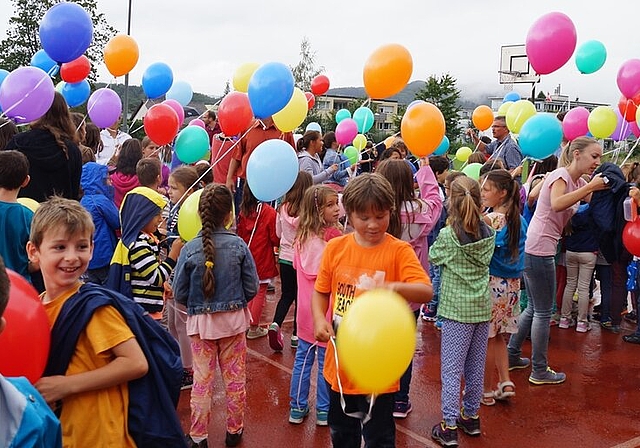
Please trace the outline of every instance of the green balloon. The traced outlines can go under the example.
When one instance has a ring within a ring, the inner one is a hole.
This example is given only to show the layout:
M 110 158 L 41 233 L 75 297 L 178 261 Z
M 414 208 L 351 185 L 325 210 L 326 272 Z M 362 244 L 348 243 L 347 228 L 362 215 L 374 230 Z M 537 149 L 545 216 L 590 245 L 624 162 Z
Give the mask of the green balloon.
M 462 171 L 464 174 L 473 179 L 477 181 L 479 179 L 480 175 L 480 170 L 482 166 L 482 164 L 478 163 L 471 163 L 466 166 Z
M 595 72 L 603 66 L 607 57 L 607 52 L 605 46 L 599 41 L 595 40 L 591 40 L 583 43 L 576 51 L 575 60 L 576 65 L 579 71 L 584 74 L 590 74 Z
M 357 163 L 359 154 L 358 150 L 353 146 L 349 146 L 344 150 L 344 154 L 348 159 L 352 166 L 356 163 Z

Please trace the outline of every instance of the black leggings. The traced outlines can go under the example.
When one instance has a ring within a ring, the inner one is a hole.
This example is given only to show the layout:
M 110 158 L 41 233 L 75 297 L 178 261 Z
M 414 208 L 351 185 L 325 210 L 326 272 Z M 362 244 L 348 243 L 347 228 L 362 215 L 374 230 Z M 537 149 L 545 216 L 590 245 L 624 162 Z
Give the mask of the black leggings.
M 281 295 L 281 297 L 277 304 L 273 320 L 276 323 L 281 326 L 292 304 L 297 302 L 297 283 L 296 272 L 292 265 L 287 263 L 280 263 Z M 296 313 L 294 312 L 293 336 L 297 334 L 297 328 Z

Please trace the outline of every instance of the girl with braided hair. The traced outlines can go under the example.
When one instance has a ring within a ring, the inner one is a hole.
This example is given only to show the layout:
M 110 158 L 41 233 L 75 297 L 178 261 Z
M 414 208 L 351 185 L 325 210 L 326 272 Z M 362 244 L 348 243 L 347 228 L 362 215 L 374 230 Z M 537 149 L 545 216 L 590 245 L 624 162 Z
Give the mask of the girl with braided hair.
M 244 425 L 244 416 L 246 405 L 246 331 L 249 327 L 250 315 L 246 305 L 258 292 L 258 277 L 255 264 L 247 246 L 241 238 L 224 228 L 232 219 L 232 193 L 222 184 L 209 184 L 204 189 L 200 198 L 198 212 L 202 222 L 202 230 L 194 239 L 186 243 L 177 262 L 173 287 L 175 300 L 187 307 L 187 333 L 190 338 L 193 357 L 193 385 L 190 404 L 191 412 L 190 447 L 206 447 L 216 367 L 219 363 L 226 390 L 227 418 L 225 446 L 235 446 L 240 443 Z

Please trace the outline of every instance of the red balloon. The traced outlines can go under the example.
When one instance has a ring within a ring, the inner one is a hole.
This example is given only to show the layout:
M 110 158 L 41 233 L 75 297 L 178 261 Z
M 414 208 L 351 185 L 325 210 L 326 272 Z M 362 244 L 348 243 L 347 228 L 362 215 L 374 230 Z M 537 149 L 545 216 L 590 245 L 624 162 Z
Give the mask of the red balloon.
M 233 136 L 244 132 L 251 124 L 253 120 L 253 114 L 247 93 L 234 91 L 228 94 L 221 102 L 218 111 L 218 119 L 223 133 L 227 136 Z
M 314 107 L 315 103 L 315 96 L 310 92 L 305 92 L 305 98 L 306 96 L 308 106 L 308 110 L 312 109 Z
M 178 132 L 179 128 L 179 118 L 176 112 L 167 104 L 154 104 L 148 111 L 143 120 L 144 128 L 147 135 L 152 141 L 161 146 L 169 144 L 174 139 Z
M 0 373 L 7 377 L 25 376 L 32 383 L 38 382 L 43 373 L 47 362 L 50 345 L 50 324 L 44 308 L 36 291 L 31 284 L 18 274 L 7 269 L 10 282 L 10 296 L 8 304 L 3 316 L 6 321 L 6 328 L 0 335 Z
M 89 60 L 86 56 L 83 55 L 72 61 L 65 63 L 63 63 L 60 69 L 60 75 L 63 80 L 68 83 L 77 83 L 87 78 L 91 69 L 91 64 Z
M 626 248 L 632 255 L 636 256 L 640 256 L 640 219 L 636 219 L 635 221 L 629 222 L 626 224 L 622 234 L 622 239 L 623 243 Z
M 311 87 L 311 92 L 315 95 L 323 95 L 328 91 L 330 84 L 328 77 L 324 75 L 318 75 L 312 80 Z
M 636 111 L 640 103 L 640 93 L 631 99 L 627 99 L 625 96 L 621 96 L 618 104 L 618 108 L 621 114 L 627 122 L 632 122 L 636 121 Z

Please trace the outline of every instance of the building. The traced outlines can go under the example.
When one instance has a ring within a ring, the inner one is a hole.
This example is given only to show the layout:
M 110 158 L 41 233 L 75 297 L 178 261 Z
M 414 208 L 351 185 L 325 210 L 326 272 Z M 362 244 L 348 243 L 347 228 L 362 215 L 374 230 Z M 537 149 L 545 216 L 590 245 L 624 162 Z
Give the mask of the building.
M 582 101 L 578 98 L 570 99 L 568 95 L 561 93 L 561 85 L 558 85 L 554 90 L 553 94 L 549 93 L 545 93 L 545 98 L 537 97 L 534 102 L 537 112 L 551 113 L 556 114 L 562 112 L 566 112 L 575 107 L 584 107 L 590 111 L 596 107 L 601 106 L 610 106 L 609 104 L 586 101 Z M 490 97 L 492 110 L 497 111 L 503 103 L 503 97 L 499 97 Z
M 393 128 L 393 118 L 398 112 L 398 102 L 395 100 L 388 99 L 386 100 L 371 100 L 369 107 L 374 114 L 374 125 L 372 129 L 381 132 L 390 132 Z M 316 97 L 315 108 L 320 114 L 327 115 L 334 111 L 334 113 L 342 109 L 346 109 L 350 104 L 362 102 L 363 98 L 359 98 L 336 95 L 324 95 Z

